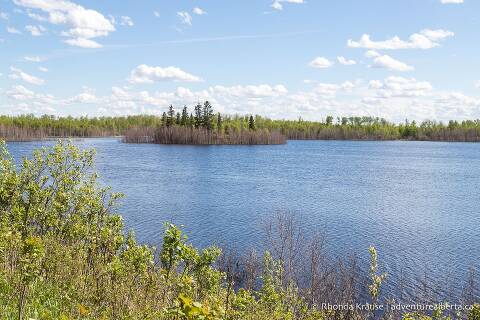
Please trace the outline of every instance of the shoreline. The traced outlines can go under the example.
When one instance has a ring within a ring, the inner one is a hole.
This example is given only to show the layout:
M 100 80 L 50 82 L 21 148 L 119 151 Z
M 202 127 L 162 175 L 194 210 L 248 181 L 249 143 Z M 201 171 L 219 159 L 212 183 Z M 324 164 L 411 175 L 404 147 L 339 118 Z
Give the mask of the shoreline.
M 414 139 L 286 139 L 287 142 L 283 144 L 236 144 L 232 143 L 218 144 L 185 144 L 165 143 L 143 142 L 126 142 L 122 140 L 126 137 L 123 135 L 118 136 L 95 136 L 83 137 L 77 136 L 55 137 L 20 139 L 11 139 L 0 137 L 0 141 L 10 142 L 32 142 L 47 141 L 70 140 L 93 139 L 120 139 L 122 143 L 131 144 L 147 144 L 170 145 L 180 145 L 203 146 L 232 146 L 237 145 L 241 146 L 254 145 L 262 146 L 271 145 L 283 145 L 288 144 L 288 141 L 340 141 L 363 142 L 393 142 L 397 141 L 408 142 L 434 142 L 457 143 L 469 143 L 473 144 L 480 143 L 480 141 L 451 140 Z

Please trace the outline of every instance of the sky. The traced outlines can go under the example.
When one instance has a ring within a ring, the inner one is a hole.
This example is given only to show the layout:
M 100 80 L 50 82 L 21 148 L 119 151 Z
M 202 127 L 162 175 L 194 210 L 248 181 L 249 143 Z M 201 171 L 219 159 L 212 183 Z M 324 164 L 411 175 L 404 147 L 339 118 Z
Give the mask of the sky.
M 292 119 L 321 120 L 328 116 L 374 116 L 397 122 L 407 119 L 421 121 L 428 119 L 437 121 L 473 119 L 480 119 L 480 1 L 476 0 L 158 0 L 104 0 L 100 1 L 60 0 L 0 0 L 0 114 L 11 115 L 26 114 L 67 116 L 110 116 L 140 114 L 162 114 L 171 103 L 177 108 L 209 100 L 217 111 L 229 114 L 257 114 L 276 119 Z

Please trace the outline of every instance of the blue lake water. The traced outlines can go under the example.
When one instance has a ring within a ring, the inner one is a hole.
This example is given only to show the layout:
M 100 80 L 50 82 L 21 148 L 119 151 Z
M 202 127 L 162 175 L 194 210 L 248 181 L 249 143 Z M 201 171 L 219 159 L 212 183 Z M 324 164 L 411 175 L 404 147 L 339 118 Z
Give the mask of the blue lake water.
M 262 225 L 266 217 L 274 215 L 276 211 L 287 211 L 299 216 L 306 229 L 325 232 L 329 251 L 337 255 L 357 253 L 364 268 L 368 267 L 368 247 L 373 244 L 379 252 L 380 266 L 390 274 L 385 289 L 390 292 L 397 286 L 401 273 L 407 280 L 407 290 L 414 290 L 426 275 L 437 284 L 431 289 L 441 294 L 451 289 L 458 293 L 470 267 L 479 271 L 480 251 L 480 144 L 428 142 L 289 141 L 285 146 L 175 146 L 124 144 L 117 139 L 86 139 L 74 141 L 83 148 L 95 148 L 97 152 L 96 168 L 100 174 L 102 183 L 112 186 L 113 191 L 125 193 L 120 211 L 124 217 L 127 227 L 133 229 L 141 241 L 156 245 L 160 242 L 164 221 L 170 221 L 183 226 L 194 244 L 204 246 L 214 243 L 232 245 L 242 251 L 262 244 Z M 9 143 L 8 148 L 17 159 L 30 154 L 34 148 L 55 143 L 54 142 Z

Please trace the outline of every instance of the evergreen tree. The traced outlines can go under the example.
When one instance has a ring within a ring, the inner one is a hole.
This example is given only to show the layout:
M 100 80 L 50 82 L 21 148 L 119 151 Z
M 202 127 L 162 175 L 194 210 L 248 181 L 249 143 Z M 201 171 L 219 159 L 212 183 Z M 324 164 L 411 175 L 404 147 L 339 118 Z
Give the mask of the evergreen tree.
M 192 113 L 191 112 L 188 120 L 188 125 L 191 129 L 192 128 L 194 127 L 194 123 L 195 123 L 194 117 Z
M 202 121 L 202 126 L 208 130 L 211 130 L 212 128 L 212 121 L 214 113 L 213 112 L 213 108 L 209 101 L 205 101 L 203 108 Z
M 176 115 L 176 125 L 180 125 L 181 123 L 181 115 L 178 111 Z
M 172 105 L 170 105 L 167 115 L 167 126 L 172 126 L 174 122 L 175 116 L 175 111 Z
M 162 116 L 161 121 L 162 126 L 166 126 L 167 124 L 167 116 L 166 112 L 163 112 Z
M 248 123 L 249 125 L 249 129 L 251 130 L 255 130 L 255 121 L 253 117 L 253 115 L 250 115 Z
M 194 127 L 196 128 L 200 128 L 202 125 L 202 107 L 199 102 L 195 107 L 194 110 Z
M 331 126 L 333 123 L 333 116 L 327 116 L 326 119 L 326 124 L 327 126 Z
M 222 127 L 222 118 L 220 113 L 218 113 L 217 116 L 217 131 L 221 131 Z
M 188 111 L 188 110 L 187 106 L 183 106 L 185 107 L 182 109 L 181 121 L 180 122 L 181 126 L 187 126 L 189 118 Z

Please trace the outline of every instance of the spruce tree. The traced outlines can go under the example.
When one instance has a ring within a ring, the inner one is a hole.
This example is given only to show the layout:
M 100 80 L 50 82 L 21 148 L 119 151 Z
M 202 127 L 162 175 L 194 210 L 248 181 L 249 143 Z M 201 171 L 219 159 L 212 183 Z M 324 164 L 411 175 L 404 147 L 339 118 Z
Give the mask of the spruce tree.
M 176 118 L 176 125 L 180 126 L 179 125 L 181 124 L 181 114 L 178 112 L 177 111 Z
M 170 105 L 167 115 L 167 126 L 169 127 L 173 125 L 175 117 L 175 111 L 172 105 Z
M 182 109 L 181 121 L 180 122 L 181 126 L 187 126 L 188 120 L 189 120 L 188 117 L 189 117 L 188 112 L 187 106 L 183 106 L 185 107 Z
M 194 127 L 196 128 L 200 128 L 202 125 L 202 119 L 203 121 L 202 114 L 202 107 L 200 103 L 199 103 L 195 106 L 194 111 Z
M 217 131 L 221 131 L 222 127 L 222 118 L 220 113 L 218 113 L 217 116 Z
M 161 124 L 162 126 L 166 126 L 167 124 L 167 116 L 166 112 L 163 112 L 161 120 Z
M 251 116 L 250 114 L 249 122 L 248 120 L 249 125 L 249 129 L 251 130 L 255 130 L 255 121 L 252 114 Z
M 192 128 L 194 127 L 194 123 L 195 123 L 194 117 L 192 113 L 191 112 L 188 120 L 188 125 L 191 129 Z
M 211 130 L 212 128 L 212 121 L 214 113 L 213 112 L 213 108 L 209 101 L 205 101 L 203 108 L 202 121 L 202 126 L 208 130 Z

